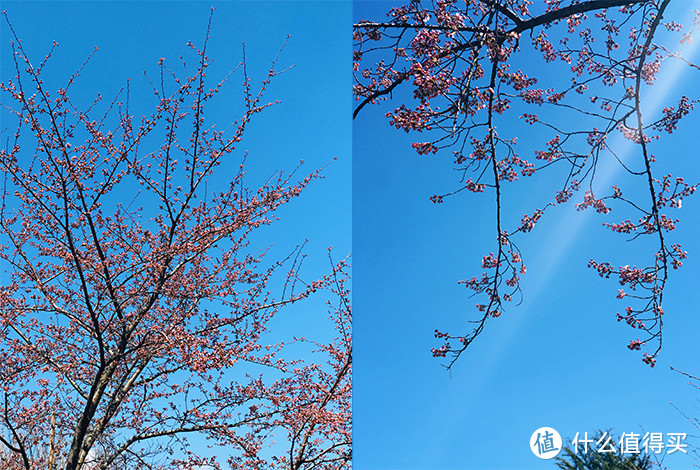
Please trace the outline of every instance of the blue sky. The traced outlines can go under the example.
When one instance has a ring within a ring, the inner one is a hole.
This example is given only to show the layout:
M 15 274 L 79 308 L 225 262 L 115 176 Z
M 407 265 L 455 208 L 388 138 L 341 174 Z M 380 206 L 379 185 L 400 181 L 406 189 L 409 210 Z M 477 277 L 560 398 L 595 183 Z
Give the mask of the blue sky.
M 247 149 L 247 184 L 254 190 L 278 170 L 292 171 L 302 159 L 304 164 L 297 173 L 299 179 L 325 165 L 323 178 L 312 183 L 301 196 L 278 210 L 278 223 L 257 230 L 252 237 L 252 248 L 263 249 L 270 245 L 269 263 L 288 255 L 296 245 L 308 240 L 301 279 L 310 282 L 331 271 L 326 247 L 334 246 L 333 257 L 339 261 L 351 252 L 351 112 L 349 62 L 351 47 L 351 4 L 347 1 L 228 1 L 222 2 L 154 1 L 94 2 L 44 1 L 1 1 L 33 64 L 41 61 L 55 39 L 59 44 L 42 77 L 49 89 L 61 88 L 97 45 L 99 52 L 92 58 L 72 88 L 71 99 L 87 104 L 100 92 L 107 103 L 130 78 L 131 113 L 151 112 L 155 101 L 143 71 L 158 79 L 158 59 L 164 57 L 166 65 L 177 69 L 182 53 L 193 67 L 195 60 L 185 43 L 203 44 L 211 5 L 215 7 L 207 53 L 215 62 L 206 72 L 212 86 L 241 61 L 244 40 L 247 65 L 254 93 L 283 44 L 288 41 L 277 62 L 277 70 L 290 69 L 273 79 L 264 101 L 282 101 L 254 118 L 239 148 L 239 156 Z M 276 339 L 302 335 L 322 342 L 334 336 L 322 295 L 281 311 L 271 325 Z M 243 76 L 238 70 L 206 113 L 207 122 L 226 126 L 243 115 Z M 0 30 L 2 49 L 0 68 L 3 81 L 15 74 L 10 57 L 8 28 L 3 18 Z
M 602 217 L 563 206 L 552 209 L 529 235 L 518 238 L 528 271 L 521 281 L 525 298 L 521 306 L 509 305 L 503 316 L 488 323 L 484 331 L 448 373 L 429 351 L 438 344 L 432 331 L 468 332 L 467 320 L 475 318 L 474 299 L 457 281 L 479 275 L 481 257 L 494 249 L 492 195 L 470 193 L 434 206 L 428 197 L 452 191 L 460 182 L 449 153 L 418 157 L 410 142 L 428 140 L 425 136 L 407 135 L 390 127 L 384 113 L 395 108 L 404 96 L 397 90 L 394 102 L 364 108 L 353 125 L 353 210 L 355 371 L 354 382 L 355 432 L 354 456 L 356 469 L 553 469 L 553 462 L 536 459 L 529 447 L 530 435 L 541 426 L 553 427 L 567 439 L 584 432 L 612 428 L 614 432 L 694 432 L 694 428 L 668 402 L 693 415 L 699 392 L 669 366 L 697 374 L 698 300 L 693 294 L 700 271 L 700 245 L 694 236 L 700 227 L 700 201 L 687 199 L 677 216 L 682 220 L 674 234 L 690 255 L 682 269 L 671 273 L 665 296 L 664 348 L 654 370 L 641 362 L 641 355 L 625 348 L 635 331 L 615 321 L 615 313 L 625 307 L 615 296 L 619 285 L 613 280 L 602 280 L 586 265 L 589 259 L 636 260 L 633 246 L 601 227 Z M 652 151 L 664 156 L 663 166 L 656 174 L 677 173 L 696 183 L 700 168 L 693 149 L 698 124 L 690 118 Z M 524 213 L 544 205 L 549 193 L 540 179 L 505 188 L 504 197 L 514 209 L 505 211 L 512 227 Z M 673 72 L 670 68 L 647 96 L 647 105 L 673 103 L 680 91 L 694 88 L 698 71 Z M 386 11 L 397 3 L 355 1 L 354 19 L 382 20 Z M 693 462 L 676 452 L 664 461 L 671 468 L 689 468 Z M 621 177 L 612 172 L 599 177 L 607 188 Z M 538 135 L 519 135 L 522 145 L 535 141 Z

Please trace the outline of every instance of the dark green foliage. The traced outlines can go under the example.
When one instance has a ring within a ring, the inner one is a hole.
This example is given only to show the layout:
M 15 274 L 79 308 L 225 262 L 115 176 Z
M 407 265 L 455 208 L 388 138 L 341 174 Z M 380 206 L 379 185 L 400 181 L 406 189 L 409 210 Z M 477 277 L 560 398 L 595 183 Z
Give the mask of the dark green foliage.
M 573 445 L 567 445 L 563 447 L 561 452 L 555 460 L 559 469 L 566 470 L 651 470 L 653 463 L 649 455 L 643 452 L 638 454 L 611 452 L 604 453 L 595 451 L 597 448 L 595 443 L 599 441 L 603 435 L 605 431 L 599 431 L 589 438 L 593 440 L 593 444 L 589 445 L 588 452 L 583 452 L 583 447 L 579 445 L 578 453 L 575 453 Z M 618 441 L 613 437 L 610 442 L 619 452 Z M 613 435 L 609 430 L 607 435 Z

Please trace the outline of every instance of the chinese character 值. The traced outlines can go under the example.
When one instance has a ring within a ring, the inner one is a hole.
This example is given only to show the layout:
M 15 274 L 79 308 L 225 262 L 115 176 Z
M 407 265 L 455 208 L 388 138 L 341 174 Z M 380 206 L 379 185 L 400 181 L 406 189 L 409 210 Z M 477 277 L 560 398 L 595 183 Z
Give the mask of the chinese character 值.
M 553 451 L 557 451 L 560 449 L 555 448 L 553 438 L 552 439 L 553 434 L 546 430 L 543 435 L 538 433 L 537 437 L 537 441 L 538 449 L 540 454 Z

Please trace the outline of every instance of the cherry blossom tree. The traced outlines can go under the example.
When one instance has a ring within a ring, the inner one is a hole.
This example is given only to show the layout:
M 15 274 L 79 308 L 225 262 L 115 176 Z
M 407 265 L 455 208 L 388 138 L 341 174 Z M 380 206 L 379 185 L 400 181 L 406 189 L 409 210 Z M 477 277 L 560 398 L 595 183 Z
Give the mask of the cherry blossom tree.
M 206 76 L 211 60 L 206 54 L 209 32 L 201 47 L 188 43 L 195 67 L 158 60 L 158 78 L 150 80 L 155 105 L 151 113 L 139 117 L 130 113 L 129 83 L 111 100 L 98 97 L 86 107 L 70 96 L 79 84 L 82 67 L 57 88 L 44 82 L 42 72 L 58 45 L 39 63 L 31 60 L 4 12 L 10 31 L 14 76 L 1 84 L 6 139 L 0 157 L 3 177 L 0 212 L 0 253 L 3 281 L 0 291 L 0 374 L 2 409 L 0 423 L 0 466 L 4 469 L 216 469 L 223 468 L 338 469 L 350 467 L 352 338 L 348 282 L 349 258 L 331 263 L 327 274 L 309 283 L 301 280 L 302 244 L 284 259 L 269 260 L 269 251 L 251 246 L 251 235 L 275 221 L 277 208 L 298 197 L 320 174 L 320 170 L 298 177 L 299 167 L 290 172 L 280 171 L 258 188 L 246 186 L 246 156 L 240 149 L 243 135 L 257 115 L 275 103 L 262 101 L 267 85 L 279 74 L 274 63 L 257 91 L 247 73 L 245 61 L 231 73 L 241 73 L 244 96 L 242 115 L 226 128 L 207 121 L 207 111 L 232 74 L 211 87 Z M 329 327 L 335 325 L 333 338 L 322 341 L 287 336 L 273 327 L 280 308 L 305 300 L 312 295 L 328 298 Z
M 698 185 L 670 174 L 665 163 L 673 157 L 664 153 L 662 136 L 671 134 L 696 105 L 697 99 L 684 95 L 659 111 L 644 109 L 645 97 L 653 91 L 659 71 L 670 61 L 683 61 L 690 67 L 699 68 L 675 49 L 679 43 L 692 43 L 694 30 L 700 25 L 700 16 L 684 27 L 667 13 L 670 0 L 546 0 L 540 3 L 526 0 L 414 0 L 390 9 L 386 19 L 360 20 L 354 27 L 355 119 L 366 106 L 389 99 L 402 100 L 385 114 L 391 126 L 416 136 L 413 147 L 419 155 L 450 153 L 461 178 L 454 191 L 431 197 L 438 204 L 460 193 L 491 193 L 494 201 L 493 250 L 482 258 L 483 273 L 460 282 L 479 298 L 474 329 L 456 334 L 434 330 L 443 343 L 432 350 L 436 357 L 449 357 L 449 368 L 483 330 L 489 319 L 501 316 L 508 301 L 523 299 L 519 281 L 526 272 L 524 257 L 517 245 L 519 237 L 530 232 L 550 208 L 574 200 L 578 210 L 593 210 L 605 217 L 604 227 L 636 243 L 647 259 L 640 265 L 624 260 L 590 260 L 589 265 L 599 276 L 619 281 L 618 298 L 626 302 L 616 317 L 637 331 L 627 347 L 632 350 L 644 350 L 643 361 L 653 367 L 662 345 L 664 289 L 671 271 L 681 267 L 687 254 L 671 234 L 678 222 L 675 212 Z M 550 187 L 551 198 L 518 219 L 504 218 L 504 209 L 513 203 L 504 196 L 504 186 L 548 172 L 556 176 L 556 184 Z M 621 183 L 610 185 L 599 175 L 602 165 L 617 164 L 628 174 Z M 625 144 L 634 146 L 628 158 L 622 154 Z

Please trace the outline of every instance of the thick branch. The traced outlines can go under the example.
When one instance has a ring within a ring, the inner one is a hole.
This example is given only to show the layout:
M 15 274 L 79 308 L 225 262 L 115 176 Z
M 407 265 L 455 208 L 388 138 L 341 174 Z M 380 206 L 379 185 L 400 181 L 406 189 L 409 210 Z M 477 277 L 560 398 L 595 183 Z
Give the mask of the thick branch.
M 487 28 L 450 28 L 442 26 L 417 25 L 386 23 L 363 23 L 355 24 L 354 28 L 367 27 L 373 27 L 377 29 L 386 28 L 401 28 L 405 29 L 416 28 L 447 30 L 461 30 L 469 32 L 494 34 L 501 38 L 513 33 L 520 34 L 524 32 L 549 23 L 564 19 L 573 15 L 601 9 L 643 3 L 650 0 L 591 0 L 548 12 L 528 20 L 523 21 L 519 18 L 505 13 L 502 8 L 495 8 L 495 2 L 486 2 L 515 22 L 515 26 L 506 32 L 491 30 Z M 353 113 L 354 120 L 361 109 L 381 96 L 388 94 L 409 76 L 408 72 L 400 72 L 387 88 L 374 92 L 366 97 L 356 108 Z M 481 41 L 469 41 L 469 42 L 457 45 L 443 51 L 431 60 L 440 58 L 457 53 L 466 49 L 470 49 L 481 43 Z

